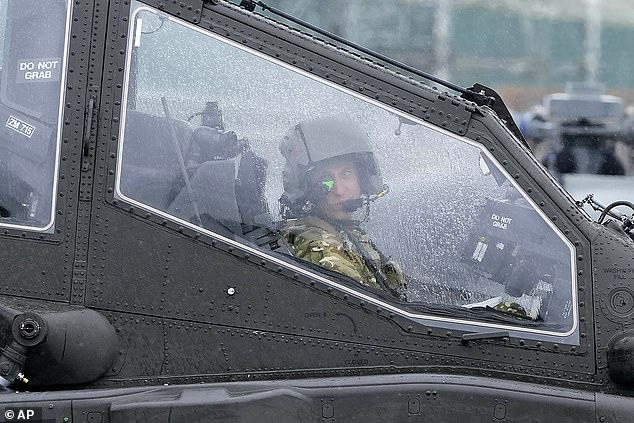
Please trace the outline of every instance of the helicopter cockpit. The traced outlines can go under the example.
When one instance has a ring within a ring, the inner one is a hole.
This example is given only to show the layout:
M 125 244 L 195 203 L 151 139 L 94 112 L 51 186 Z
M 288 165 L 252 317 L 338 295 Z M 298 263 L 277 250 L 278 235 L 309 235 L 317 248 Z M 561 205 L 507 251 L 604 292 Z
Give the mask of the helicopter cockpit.
M 272 59 L 138 3 L 133 3 L 133 20 L 123 104 L 115 194 L 116 200 L 161 215 L 164 219 L 198 231 L 203 236 L 218 237 L 255 256 L 273 257 L 281 265 L 323 281 L 332 287 L 408 317 L 447 328 L 498 329 L 538 339 L 547 338 L 570 344 L 578 343 L 574 248 L 489 152 L 470 139 L 407 117 L 402 113 Z M 284 162 L 279 146 L 289 128 L 306 119 L 342 114 L 359 124 L 367 134 L 388 192 L 372 202 L 358 219 L 378 248 L 400 264 L 408 278 L 407 299 L 398 299 L 293 256 L 278 234 L 285 218 L 280 211 Z M 504 313 L 495 308 L 501 303 L 514 304 L 522 313 Z
M 68 1 L 41 2 L 28 1 L 24 2 L 2 2 L 0 12 L 4 45 L 2 52 L 2 71 L 0 79 L 0 119 L 3 123 L 0 129 L 0 178 L 3 182 L 0 188 L 0 224 L 9 227 L 45 231 L 52 231 L 57 179 L 57 165 L 59 157 L 61 110 L 69 19 Z

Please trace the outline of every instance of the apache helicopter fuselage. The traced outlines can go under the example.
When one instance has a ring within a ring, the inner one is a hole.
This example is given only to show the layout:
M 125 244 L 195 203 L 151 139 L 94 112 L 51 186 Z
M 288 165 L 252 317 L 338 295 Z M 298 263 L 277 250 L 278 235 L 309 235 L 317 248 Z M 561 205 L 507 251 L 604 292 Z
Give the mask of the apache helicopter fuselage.
M 494 421 L 623 422 L 634 418 L 634 245 L 631 220 L 606 208 L 599 224 L 589 217 L 533 156 L 496 93 L 478 84 L 468 90 L 445 83 L 449 93 L 419 81 L 421 74 L 353 47 L 304 33 L 253 12 L 254 2 L 194 1 L 0 0 L 3 40 L 0 103 L 0 333 L 0 381 L 6 392 L 0 396 L 6 421 L 257 421 Z M 407 288 L 395 296 L 366 256 L 360 258 L 374 273 L 372 284 L 341 272 L 319 244 L 311 244 L 310 255 L 325 256 L 312 262 L 285 236 L 291 226 L 305 220 L 337 186 L 333 177 L 318 196 L 312 188 L 314 169 L 339 156 L 356 169 L 360 193 L 355 218 L 379 258 L 401 268 Z

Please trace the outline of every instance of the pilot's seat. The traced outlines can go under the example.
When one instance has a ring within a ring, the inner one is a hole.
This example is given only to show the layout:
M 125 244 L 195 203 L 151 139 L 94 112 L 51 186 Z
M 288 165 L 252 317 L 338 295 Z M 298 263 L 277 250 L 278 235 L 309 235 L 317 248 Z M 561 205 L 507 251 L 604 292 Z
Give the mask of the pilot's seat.
M 264 195 L 267 162 L 254 153 L 246 140 L 239 140 L 234 132 L 205 126 L 193 127 L 187 122 L 174 119 L 170 122 L 165 118 L 132 110 L 127 113 L 120 188 L 124 195 L 159 210 L 227 237 L 237 236 L 259 245 L 268 245 L 272 222 Z
M 267 233 L 271 225 L 271 219 L 264 195 L 267 162 L 252 151 L 247 141 L 238 139 L 235 133 L 201 125 L 194 130 L 192 148 L 187 167 L 190 175 L 190 188 L 185 184 L 168 209 L 169 213 L 189 222 L 202 224 L 204 228 L 228 237 L 237 236 L 256 242 L 259 237 Z
M 193 127 L 187 122 L 172 118 L 171 123 L 164 117 L 151 115 L 130 109 L 126 116 L 126 123 L 122 161 L 120 190 L 124 195 L 145 204 L 162 211 L 166 211 L 183 185 L 183 172 L 178 156 L 184 158 L 188 156 L 192 141 Z M 173 127 L 175 138 L 172 134 Z

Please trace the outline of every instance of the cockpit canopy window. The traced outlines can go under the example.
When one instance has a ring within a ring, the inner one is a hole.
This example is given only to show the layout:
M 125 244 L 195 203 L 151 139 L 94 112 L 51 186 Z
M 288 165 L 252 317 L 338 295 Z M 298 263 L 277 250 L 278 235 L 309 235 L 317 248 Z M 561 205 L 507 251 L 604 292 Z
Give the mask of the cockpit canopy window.
M 337 287 L 428 324 L 456 327 L 499 327 L 566 339 L 576 330 L 573 248 L 485 150 L 470 140 L 418 123 L 392 110 L 199 29 L 140 6 L 134 12 L 128 68 L 127 95 L 116 191 L 117 197 L 186 224 L 213 232 Z
M 65 0 L 44 1 L 34 0 L 0 0 L 0 29 L 3 41 L 1 60 L 0 87 L 0 196 L 0 226 L 44 231 L 52 229 L 53 223 L 60 130 L 60 112 L 69 16 L 69 2 Z

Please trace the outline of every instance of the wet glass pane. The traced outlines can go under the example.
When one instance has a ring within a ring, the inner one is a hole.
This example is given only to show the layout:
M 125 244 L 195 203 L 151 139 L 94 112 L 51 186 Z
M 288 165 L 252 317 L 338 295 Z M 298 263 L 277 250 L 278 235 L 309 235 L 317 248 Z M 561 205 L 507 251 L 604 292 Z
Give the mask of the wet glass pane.
M 0 9 L 3 20 L 1 26 L 3 43 L 0 82 L 0 177 L 3 181 L 0 187 L 0 226 L 44 230 L 50 229 L 53 224 L 54 194 L 57 177 L 57 160 L 59 141 L 60 99 L 62 85 L 68 14 L 68 2 L 60 0 L 44 2 L 33 0 L 1 0 Z
M 322 276 L 341 288 L 354 290 L 415 313 L 468 314 L 470 309 L 511 316 L 512 325 L 540 322 L 550 330 L 565 332 L 572 328 L 573 299 L 572 250 L 526 196 L 518 190 L 494 159 L 471 141 L 399 116 L 396 112 L 181 23 L 142 7 L 136 14 L 128 87 L 120 173 L 117 184 L 117 196 L 185 223 L 204 228 Z

